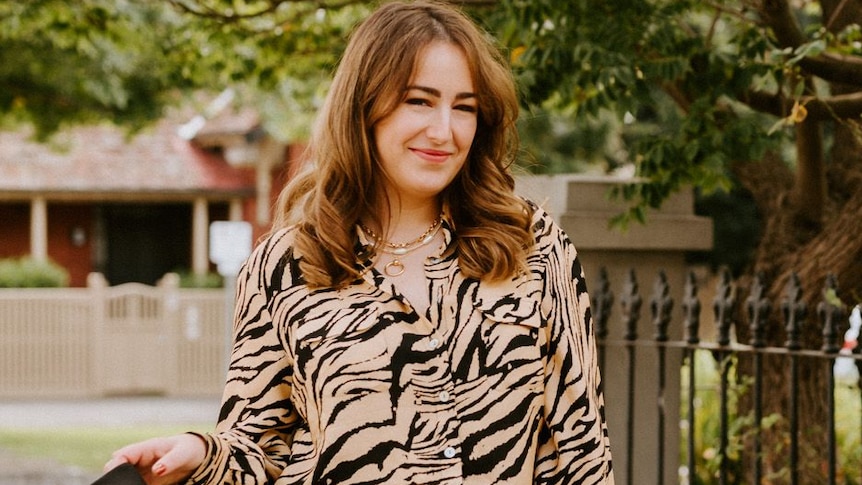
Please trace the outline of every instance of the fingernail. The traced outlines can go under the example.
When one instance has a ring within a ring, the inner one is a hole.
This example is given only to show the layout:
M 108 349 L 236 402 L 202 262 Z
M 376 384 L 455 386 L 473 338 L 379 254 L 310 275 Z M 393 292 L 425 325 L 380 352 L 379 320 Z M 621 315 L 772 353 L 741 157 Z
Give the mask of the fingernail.
M 158 476 L 162 476 L 166 471 L 166 467 L 164 463 L 158 463 L 153 466 L 153 473 Z

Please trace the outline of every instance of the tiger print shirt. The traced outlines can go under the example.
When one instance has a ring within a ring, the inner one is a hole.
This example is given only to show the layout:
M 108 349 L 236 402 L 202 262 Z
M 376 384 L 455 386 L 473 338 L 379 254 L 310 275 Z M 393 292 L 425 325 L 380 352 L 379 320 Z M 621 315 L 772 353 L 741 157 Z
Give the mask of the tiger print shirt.
M 528 273 L 503 283 L 491 284 L 462 276 L 456 255 L 444 251 L 425 261 L 431 307 L 420 316 L 371 265 L 363 278 L 342 289 L 308 289 L 301 277 L 291 228 L 273 234 L 255 249 L 238 276 L 233 349 L 219 422 L 214 433 L 202 435 L 208 446 L 206 459 L 189 481 L 200 484 L 503 484 L 614 484 L 588 295 L 576 251 L 565 234 L 544 211 L 537 209 L 532 221 L 536 243 L 528 257 Z M 452 241 L 451 225 L 443 223 L 446 246 Z

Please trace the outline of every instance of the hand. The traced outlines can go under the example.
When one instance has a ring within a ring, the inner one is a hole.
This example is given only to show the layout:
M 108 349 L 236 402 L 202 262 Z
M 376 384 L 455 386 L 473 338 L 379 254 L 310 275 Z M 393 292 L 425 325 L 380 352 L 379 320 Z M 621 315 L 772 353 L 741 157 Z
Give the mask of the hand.
M 194 470 L 202 463 L 206 455 L 206 444 L 201 438 L 192 434 L 182 434 L 175 436 L 151 439 L 123 447 L 113 453 L 112 459 L 105 464 L 104 471 L 108 471 L 123 463 L 129 463 L 135 466 L 148 485 L 165 485 L 183 482 L 189 478 Z

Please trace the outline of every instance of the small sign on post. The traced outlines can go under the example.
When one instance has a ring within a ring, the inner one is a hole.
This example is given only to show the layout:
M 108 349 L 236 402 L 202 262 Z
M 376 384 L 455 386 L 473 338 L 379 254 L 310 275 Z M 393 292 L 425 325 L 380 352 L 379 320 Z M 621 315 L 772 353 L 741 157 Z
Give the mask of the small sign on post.
M 252 228 L 249 222 L 219 221 L 211 222 L 209 237 L 209 246 L 210 260 L 217 265 L 218 273 L 226 278 L 235 277 L 241 266 L 251 252 L 252 246 Z

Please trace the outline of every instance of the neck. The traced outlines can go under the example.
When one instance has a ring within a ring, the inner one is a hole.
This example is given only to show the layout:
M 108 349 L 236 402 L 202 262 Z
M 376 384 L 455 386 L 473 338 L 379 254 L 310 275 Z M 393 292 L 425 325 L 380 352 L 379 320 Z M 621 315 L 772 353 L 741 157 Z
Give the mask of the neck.
M 440 204 L 436 201 L 419 205 L 390 207 L 387 218 L 385 214 L 381 223 L 386 225 L 379 233 L 387 240 L 393 242 L 402 242 L 414 239 L 427 230 L 432 223 L 439 218 L 441 211 Z

